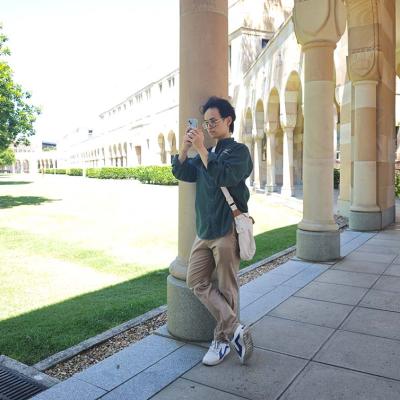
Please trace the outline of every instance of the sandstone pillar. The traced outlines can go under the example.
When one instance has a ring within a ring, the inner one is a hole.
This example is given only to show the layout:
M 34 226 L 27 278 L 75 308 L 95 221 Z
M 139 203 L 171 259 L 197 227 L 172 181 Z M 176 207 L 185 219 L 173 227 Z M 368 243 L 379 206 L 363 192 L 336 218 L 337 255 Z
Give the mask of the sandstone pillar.
M 338 229 L 333 217 L 333 132 L 334 70 L 333 52 L 337 43 L 344 31 L 346 22 L 345 7 L 341 0 L 295 0 L 294 11 L 294 19 L 295 31 L 299 43 L 303 46 L 304 58 L 304 107 L 303 188 L 304 192 L 303 209 L 303 220 L 298 224 L 297 239 L 297 257 L 313 261 L 326 261 L 335 259 L 340 256 L 340 237 Z
M 275 166 L 276 160 L 276 135 L 275 131 L 271 131 L 267 133 L 267 176 L 266 193 L 273 193 L 276 188 L 276 182 L 275 178 L 276 174 Z
M 202 118 L 198 108 L 212 95 L 228 97 L 228 0 L 216 0 L 212 2 L 200 2 L 196 0 L 180 0 L 180 72 L 179 137 L 181 143 L 186 127 L 188 118 L 198 118 L 200 123 Z M 195 184 L 180 182 L 179 187 L 178 253 L 177 257 L 170 266 L 170 274 L 167 280 L 168 302 L 168 331 L 176 337 L 188 340 L 206 341 L 212 339 L 215 322 L 208 312 L 187 287 L 186 282 L 186 272 L 191 248 L 195 235 L 195 213 L 194 209 L 195 193 Z M 206 145 L 213 144 L 208 137 Z
M 353 83 L 355 94 L 354 147 L 354 172 L 353 195 L 352 203 L 350 208 L 349 223 L 350 228 L 356 230 L 375 230 L 381 228 L 381 213 L 377 203 L 377 153 L 376 149 L 377 145 L 376 134 L 376 95 L 377 81 L 358 81 Z
M 294 195 L 294 177 L 293 154 L 293 139 L 294 127 L 286 126 L 283 130 L 283 184 L 281 194 L 287 197 L 290 197 Z
M 352 81 L 347 81 L 344 86 L 341 101 L 340 126 L 340 179 L 338 203 L 338 210 L 340 215 L 347 217 L 349 217 L 351 198 L 351 174 L 352 168 L 351 164 L 352 158 L 352 128 L 353 124 L 352 119 Z

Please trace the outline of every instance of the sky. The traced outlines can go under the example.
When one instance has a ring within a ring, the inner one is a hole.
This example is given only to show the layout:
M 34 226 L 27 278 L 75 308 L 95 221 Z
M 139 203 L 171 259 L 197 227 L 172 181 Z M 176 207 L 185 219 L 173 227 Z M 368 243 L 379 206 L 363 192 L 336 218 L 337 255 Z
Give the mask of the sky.
M 150 82 L 159 78 L 178 67 L 179 47 L 179 0 L 1 0 L 0 20 L 12 54 L 7 60 L 14 71 L 14 80 L 32 94 L 31 102 L 41 107 L 42 112 L 35 125 L 37 135 L 43 139 L 55 141 L 79 127 L 92 127 L 100 113 L 110 108 Z

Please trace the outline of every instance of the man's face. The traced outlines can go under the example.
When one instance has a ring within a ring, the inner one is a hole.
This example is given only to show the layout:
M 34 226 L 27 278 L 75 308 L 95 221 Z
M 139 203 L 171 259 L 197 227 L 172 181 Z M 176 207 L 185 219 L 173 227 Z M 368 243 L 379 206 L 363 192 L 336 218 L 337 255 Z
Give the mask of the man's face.
M 221 139 L 226 138 L 231 136 L 229 130 L 229 124 L 232 117 L 222 118 L 217 108 L 209 108 L 204 115 L 204 123 L 203 125 L 207 130 L 210 136 L 215 139 Z

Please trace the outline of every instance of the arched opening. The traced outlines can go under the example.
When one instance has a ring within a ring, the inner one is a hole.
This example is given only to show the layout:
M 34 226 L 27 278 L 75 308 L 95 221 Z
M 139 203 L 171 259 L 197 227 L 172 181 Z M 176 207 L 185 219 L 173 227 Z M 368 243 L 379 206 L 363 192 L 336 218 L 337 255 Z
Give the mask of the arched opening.
M 279 94 L 276 88 L 273 88 L 269 95 L 267 106 L 267 116 L 268 120 L 267 123 L 267 184 L 266 188 L 269 193 L 276 191 L 279 179 L 277 179 L 279 172 L 282 176 L 282 156 L 279 156 L 279 150 L 282 155 L 282 147 L 278 145 L 282 140 L 282 135 L 280 123 L 280 103 Z
M 163 164 L 167 163 L 166 162 L 166 156 L 165 141 L 164 136 L 161 132 L 158 136 L 159 153 L 160 157 L 160 162 Z
M 264 105 L 263 100 L 259 99 L 256 104 L 255 120 L 256 126 L 256 134 L 254 146 L 254 182 L 255 188 L 260 190 L 265 189 L 266 181 L 266 136 L 264 126 L 265 128 L 265 120 Z
M 249 106 L 246 110 L 245 117 L 245 123 L 243 135 L 243 140 L 244 144 L 248 147 L 253 163 L 254 163 L 254 143 L 252 135 L 253 127 L 253 115 L 251 110 Z M 254 183 L 254 167 L 252 173 L 250 177 L 249 185 L 253 185 Z

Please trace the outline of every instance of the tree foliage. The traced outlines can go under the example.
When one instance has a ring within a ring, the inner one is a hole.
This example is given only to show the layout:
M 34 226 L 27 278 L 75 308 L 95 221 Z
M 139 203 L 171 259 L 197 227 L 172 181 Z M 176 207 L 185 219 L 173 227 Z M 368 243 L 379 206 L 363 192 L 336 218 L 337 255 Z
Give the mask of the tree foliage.
M 33 124 L 40 110 L 35 106 L 27 102 L 31 97 L 30 93 L 23 90 L 22 87 L 13 81 L 13 71 L 6 61 L 6 57 L 10 55 L 10 51 L 6 44 L 7 38 L 2 32 L 2 27 L 0 24 L 0 151 L 7 149 L 10 145 L 29 144 L 29 137 L 35 134 Z
M 0 152 L 0 167 L 13 165 L 16 161 L 16 159 L 14 151 L 12 149 L 8 148 L 8 149 L 1 151 Z

